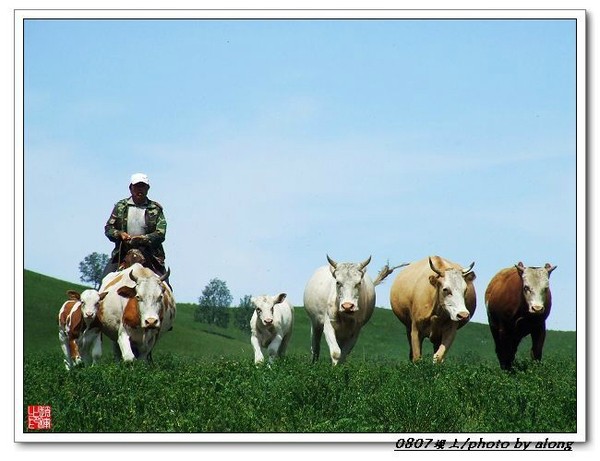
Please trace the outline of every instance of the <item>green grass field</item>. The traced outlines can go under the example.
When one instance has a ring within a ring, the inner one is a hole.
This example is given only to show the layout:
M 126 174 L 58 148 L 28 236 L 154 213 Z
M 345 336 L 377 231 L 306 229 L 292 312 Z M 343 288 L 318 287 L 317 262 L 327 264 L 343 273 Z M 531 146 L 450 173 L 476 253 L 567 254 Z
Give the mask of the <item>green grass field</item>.
M 378 432 L 576 432 L 576 332 L 548 332 L 543 363 L 533 363 L 529 358 L 529 338 L 521 344 L 515 372 L 501 372 L 495 357 L 492 339 L 487 325 L 470 323 L 460 330 L 445 362 L 437 367 L 431 363 L 432 345 L 425 340 L 425 359 L 416 365 L 408 362 L 408 345 L 403 327 L 390 310 L 378 309 L 364 329 L 347 363 L 338 367 L 330 366 L 327 347 L 324 340 L 320 364 L 310 365 L 310 327 L 307 315 L 301 307 L 295 307 L 295 326 L 287 357 L 270 367 L 254 367 L 249 335 L 231 326 L 225 330 L 193 321 L 194 304 L 179 304 L 175 327 L 155 346 L 154 365 L 137 362 L 132 364 L 114 363 L 110 341 L 104 341 L 104 356 L 98 366 L 78 369 L 68 372 L 64 369 L 57 334 L 56 316 L 68 289 L 84 288 L 29 271 L 24 271 L 24 405 L 41 404 L 53 406 L 53 432 Z

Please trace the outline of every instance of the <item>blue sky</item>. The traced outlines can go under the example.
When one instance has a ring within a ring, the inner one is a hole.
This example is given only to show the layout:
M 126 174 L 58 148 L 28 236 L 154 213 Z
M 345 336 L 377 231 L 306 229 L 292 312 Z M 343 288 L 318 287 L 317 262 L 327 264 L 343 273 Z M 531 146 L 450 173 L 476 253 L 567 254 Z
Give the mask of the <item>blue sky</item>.
M 142 170 L 151 179 L 150 197 L 164 205 L 168 226 L 165 250 L 177 301 L 195 303 L 210 278 L 225 279 L 236 303 L 245 294 L 287 292 L 292 303 L 300 306 L 305 283 L 327 254 L 339 261 L 358 261 L 372 255 L 369 272 L 373 277 L 387 261 L 394 265 L 438 254 L 466 266 L 475 260 L 478 307 L 473 321 L 487 323 L 483 299 L 486 285 L 497 271 L 521 261 L 528 265 L 558 264 L 551 278 L 553 309 L 548 325 L 550 329 L 575 330 L 577 282 L 577 224 L 576 25 L 574 20 L 388 20 L 26 20 L 24 31 L 24 268 L 79 284 L 79 262 L 91 252 L 111 253 L 112 245 L 102 232 L 114 202 L 128 195 L 129 175 Z M 388 307 L 392 276 L 377 289 L 377 306 Z

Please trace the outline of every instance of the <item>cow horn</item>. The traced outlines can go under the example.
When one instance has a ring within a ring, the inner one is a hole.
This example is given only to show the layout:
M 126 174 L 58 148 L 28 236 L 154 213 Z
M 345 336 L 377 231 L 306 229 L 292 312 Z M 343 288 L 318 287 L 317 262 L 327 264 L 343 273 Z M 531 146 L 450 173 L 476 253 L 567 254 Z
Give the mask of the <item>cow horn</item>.
M 547 270 L 549 276 L 551 272 L 556 269 L 557 265 L 553 266 L 551 264 L 547 263 L 546 262 L 545 267 L 546 271 Z
M 329 263 L 334 269 L 337 268 L 337 263 L 333 260 L 327 255 L 325 256 L 327 256 L 327 260 Z
M 429 257 L 429 264 L 432 271 L 435 272 L 438 276 L 442 277 L 443 275 L 440 270 L 436 269 L 433 264 L 431 257 Z
M 472 270 L 475 263 L 473 261 L 468 268 L 463 270 L 462 272 L 464 277 L 465 276 Z
M 160 277 L 160 281 L 163 282 L 169 277 L 170 273 L 170 268 L 171 267 L 167 268 L 167 272 Z
M 359 268 L 360 266 L 360 270 L 362 270 L 369 264 L 371 260 L 371 256 L 369 256 L 366 260 L 361 263 L 360 262 Z
M 132 269 L 129 274 L 130 279 L 134 282 L 137 283 L 138 279 L 133 274 L 133 269 Z

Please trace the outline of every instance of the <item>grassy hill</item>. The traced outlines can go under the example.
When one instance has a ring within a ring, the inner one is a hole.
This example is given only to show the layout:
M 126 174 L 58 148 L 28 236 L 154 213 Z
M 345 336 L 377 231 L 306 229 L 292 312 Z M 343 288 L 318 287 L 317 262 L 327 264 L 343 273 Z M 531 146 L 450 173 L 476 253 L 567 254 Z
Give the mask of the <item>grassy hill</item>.
M 196 322 L 193 317 L 195 304 L 178 304 L 178 311 L 173 331 L 166 335 L 157 346 L 154 356 L 157 361 L 162 354 L 175 354 L 181 356 L 204 358 L 252 359 L 253 355 L 248 334 L 234 327 L 220 328 Z M 60 351 L 58 339 L 57 318 L 58 310 L 66 298 L 65 292 L 70 289 L 83 290 L 87 287 L 66 282 L 37 273 L 25 269 L 24 274 L 23 336 L 25 358 L 29 353 L 43 351 Z M 404 327 L 390 310 L 378 308 L 364 329 L 350 357 L 350 361 L 379 359 L 388 360 L 408 361 L 408 345 Z M 464 360 L 496 362 L 493 343 L 488 325 L 471 322 L 461 329 L 447 357 L 447 361 Z M 288 354 L 303 356 L 310 361 L 310 322 L 302 307 L 296 307 L 294 331 L 288 350 Z M 576 355 L 576 332 L 548 331 L 544 354 L 574 359 Z M 521 344 L 518 358 L 525 359 L 529 357 L 530 340 L 526 338 Z M 112 361 L 111 341 L 104 341 L 104 351 L 103 360 Z M 427 339 L 424 343 L 424 354 L 433 355 L 431 344 Z M 328 359 L 328 350 L 323 337 L 321 360 Z
M 404 433 L 468 432 L 497 433 L 571 433 L 577 431 L 577 364 L 575 360 L 575 332 L 549 332 L 543 363 L 533 363 L 528 357 L 529 341 L 523 341 L 514 373 L 507 373 L 498 367 L 488 326 L 470 322 L 460 331 L 444 365 L 434 365 L 431 360 L 432 346 L 425 342 L 426 359 L 415 365 L 409 362 L 406 336 L 400 323 L 390 310 L 378 309 L 364 329 L 347 363 L 336 368 L 330 365 L 326 343 L 322 341 L 321 362 L 310 366 L 310 324 L 303 307 L 296 308 L 294 332 L 287 356 L 268 367 L 254 366 L 249 336 L 233 327 L 222 329 L 193 321 L 194 305 L 180 303 L 174 329 L 160 341 L 153 353 L 154 366 L 141 361 L 126 364 L 113 362 L 110 341 L 105 341 L 102 362 L 99 366 L 77 368 L 68 373 L 64 370 L 57 334 L 57 313 L 68 289 L 84 288 L 25 270 L 24 293 L 23 429 L 29 433 L 27 414 L 28 405 L 49 405 L 52 410 L 52 433 L 131 433 L 136 432 L 226 434 L 253 433 L 390 433 L 392 438 Z

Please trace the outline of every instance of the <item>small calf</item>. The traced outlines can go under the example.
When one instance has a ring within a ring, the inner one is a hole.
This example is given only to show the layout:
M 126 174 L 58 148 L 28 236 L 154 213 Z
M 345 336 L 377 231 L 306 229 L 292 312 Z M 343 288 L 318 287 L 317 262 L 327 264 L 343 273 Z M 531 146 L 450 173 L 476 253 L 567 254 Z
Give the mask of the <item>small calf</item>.
M 100 358 L 102 351 L 99 324 L 96 317 L 100 302 L 104 299 L 106 293 L 101 294 L 91 288 L 80 293 L 72 290 L 67 291 L 68 300 L 62 305 L 58 315 L 59 331 L 59 340 L 65 357 L 64 362 L 66 369 L 69 370 L 75 366 L 83 363 L 87 364 L 94 363 Z
M 251 301 L 255 309 L 250 321 L 251 333 L 251 343 L 254 349 L 254 360 L 255 364 L 263 363 L 264 358 L 262 349 L 265 349 L 269 356 L 269 363 L 272 363 L 275 358 L 283 356 L 286 350 L 291 337 L 293 322 L 293 308 L 287 299 L 286 293 L 281 293 L 275 296 L 264 295 L 252 297 Z

